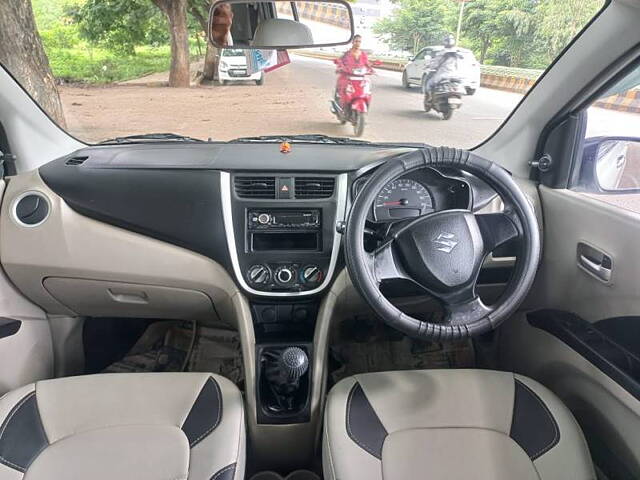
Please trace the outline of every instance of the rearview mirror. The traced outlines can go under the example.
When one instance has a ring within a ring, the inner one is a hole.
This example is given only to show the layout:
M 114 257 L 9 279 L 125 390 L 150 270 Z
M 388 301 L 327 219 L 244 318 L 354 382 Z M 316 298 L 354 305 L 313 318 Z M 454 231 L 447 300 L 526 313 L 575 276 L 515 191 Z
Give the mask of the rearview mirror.
M 351 42 L 354 31 L 353 13 L 349 4 L 342 0 L 333 0 L 329 2 L 277 0 L 273 1 L 219 0 L 211 6 L 209 18 L 209 40 L 218 48 L 233 46 L 240 49 L 288 49 L 322 47 L 341 45 Z

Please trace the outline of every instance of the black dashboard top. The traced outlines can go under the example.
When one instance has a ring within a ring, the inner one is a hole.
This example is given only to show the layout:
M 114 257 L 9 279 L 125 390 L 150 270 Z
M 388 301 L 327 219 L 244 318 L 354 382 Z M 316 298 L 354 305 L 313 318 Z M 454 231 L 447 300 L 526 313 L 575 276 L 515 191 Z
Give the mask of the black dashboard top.
M 284 171 L 346 172 L 355 171 L 411 149 L 390 146 L 294 143 L 290 152 L 285 154 L 280 152 L 280 144 L 276 142 L 259 143 L 198 143 L 192 144 L 178 143 L 156 143 L 94 146 L 81 149 L 66 157 L 52 161 L 64 163 L 71 158 L 83 158 L 83 167 L 100 169 L 198 169 L 243 171 L 247 170 Z

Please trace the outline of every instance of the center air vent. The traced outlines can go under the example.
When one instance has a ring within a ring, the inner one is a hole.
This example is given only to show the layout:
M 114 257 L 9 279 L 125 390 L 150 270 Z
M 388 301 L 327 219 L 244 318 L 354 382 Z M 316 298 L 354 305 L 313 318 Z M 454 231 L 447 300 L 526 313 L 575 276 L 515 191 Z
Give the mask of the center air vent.
M 83 164 L 88 158 L 88 156 L 74 156 L 66 161 L 64 165 L 71 166 L 79 166 Z
M 335 179 L 330 177 L 295 177 L 295 197 L 298 199 L 313 199 L 328 198 L 333 195 L 335 183 Z
M 240 176 L 236 176 L 234 179 L 236 195 L 241 198 L 251 198 L 274 199 L 276 198 L 276 182 L 275 177 Z

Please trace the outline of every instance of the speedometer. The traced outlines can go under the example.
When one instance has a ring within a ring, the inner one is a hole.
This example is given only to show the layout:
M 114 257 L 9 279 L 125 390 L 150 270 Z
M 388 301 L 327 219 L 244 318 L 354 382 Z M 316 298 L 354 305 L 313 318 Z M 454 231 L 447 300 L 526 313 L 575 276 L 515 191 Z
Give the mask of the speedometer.
M 431 196 L 425 187 L 417 181 L 410 179 L 396 179 L 385 186 L 380 192 L 376 198 L 374 211 L 375 221 L 385 221 L 416 217 L 433 211 L 433 201 Z

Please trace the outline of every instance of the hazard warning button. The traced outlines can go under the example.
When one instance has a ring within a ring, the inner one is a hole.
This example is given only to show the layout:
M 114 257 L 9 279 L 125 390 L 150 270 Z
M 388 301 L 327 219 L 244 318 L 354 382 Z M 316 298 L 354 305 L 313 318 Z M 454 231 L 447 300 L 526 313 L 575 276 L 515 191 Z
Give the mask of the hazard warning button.
M 293 182 L 291 177 L 278 177 L 278 199 L 289 199 L 293 197 Z

